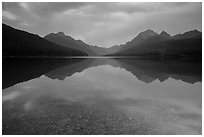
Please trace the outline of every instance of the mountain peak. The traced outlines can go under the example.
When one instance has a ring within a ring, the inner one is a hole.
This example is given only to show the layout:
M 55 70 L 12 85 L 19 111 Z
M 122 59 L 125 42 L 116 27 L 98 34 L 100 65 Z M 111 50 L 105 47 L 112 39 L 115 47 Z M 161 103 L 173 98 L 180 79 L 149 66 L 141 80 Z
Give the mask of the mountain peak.
M 64 32 L 60 32 L 56 33 L 56 35 L 63 36 L 65 36 Z
M 149 29 L 148 29 L 143 32 L 155 32 L 153 30 Z
M 160 34 L 160 35 L 167 34 L 169 34 L 165 31 L 162 31 Z
M 139 33 L 135 38 L 125 44 L 129 45 L 135 45 L 139 44 L 152 37 L 155 36 L 159 35 L 159 34 L 150 29 L 148 29 L 144 31 Z
M 192 30 L 187 32 L 186 33 L 196 34 L 194 35 L 198 34 L 197 35 L 201 34 L 201 32 L 195 29 L 196 30 Z M 184 33 L 184 34 L 185 34 L 185 33 Z
M 196 32 L 201 33 L 201 32 L 195 29 L 188 32 Z
M 139 37 L 145 40 L 146 39 L 153 36 L 157 35 L 159 34 L 150 29 L 147 29 L 147 30 L 140 33 L 139 33 L 137 37 Z
M 171 35 L 164 31 L 163 30 L 160 34 L 160 36 L 165 37 L 163 38 L 167 38 L 171 37 Z

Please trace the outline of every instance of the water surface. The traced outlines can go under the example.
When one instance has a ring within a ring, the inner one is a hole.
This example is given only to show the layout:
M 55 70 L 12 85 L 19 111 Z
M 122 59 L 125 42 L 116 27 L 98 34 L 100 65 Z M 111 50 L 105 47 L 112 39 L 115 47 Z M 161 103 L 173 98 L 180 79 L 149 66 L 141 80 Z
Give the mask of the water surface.
M 201 134 L 202 128 L 202 85 L 201 81 L 202 73 L 201 74 L 202 67 L 201 63 L 169 61 L 159 61 L 136 59 L 107 58 L 87 59 L 3 59 L 3 68 L 2 119 L 3 134 Z

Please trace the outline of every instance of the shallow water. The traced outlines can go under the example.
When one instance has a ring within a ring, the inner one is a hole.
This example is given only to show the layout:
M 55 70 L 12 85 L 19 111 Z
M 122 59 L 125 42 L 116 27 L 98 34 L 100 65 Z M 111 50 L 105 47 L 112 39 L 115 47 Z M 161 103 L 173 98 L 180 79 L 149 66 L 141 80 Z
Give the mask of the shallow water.
M 42 59 L 7 59 L 3 60 L 3 79 L 2 108 L 2 120 L 3 134 L 201 134 L 202 130 L 202 85 L 201 81 L 202 73 L 201 74 L 202 67 L 201 63 L 164 61 L 166 62 L 159 61 L 136 59 L 130 59 L 90 58 L 88 59 L 52 59 L 48 60 Z

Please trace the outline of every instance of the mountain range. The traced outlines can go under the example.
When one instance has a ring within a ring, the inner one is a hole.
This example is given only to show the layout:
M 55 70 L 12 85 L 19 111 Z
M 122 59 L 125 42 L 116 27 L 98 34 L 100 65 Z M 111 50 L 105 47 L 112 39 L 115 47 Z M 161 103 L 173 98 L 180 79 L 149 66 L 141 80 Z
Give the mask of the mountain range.
M 133 39 L 125 44 L 121 45 L 120 47 L 121 47 L 119 51 L 113 54 L 109 54 L 109 55 L 116 56 L 137 56 L 148 57 L 153 58 L 151 57 L 168 58 L 186 58 L 201 59 L 202 57 L 202 33 L 196 30 L 189 31 L 182 34 L 178 34 L 173 36 L 169 35 L 167 32 L 163 31 L 159 34 L 149 29 L 145 31 L 140 33 Z
M 119 46 L 114 46 L 110 48 L 104 48 L 96 46 L 89 45 L 80 40 L 76 40 L 73 38 L 67 35 L 66 36 L 63 32 L 60 32 L 56 33 L 51 33 L 45 36 L 44 35 L 44 40 L 45 39 L 56 44 L 66 47 L 76 49 L 82 51 L 86 53 L 90 56 L 95 56 L 109 54 L 117 52 L 119 48 Z
M 134 38 L 130 41 L 124 44 L 118 45 L 113 46 L 109 48 L 105 48 L 96 46 L 89 45 L 84 42 L 80 40 L 76 40 L 70 36 L 67 35 L 62 32 L 55 33 L 51 33 L 43 37 L 20 30 L 15 29 L 5 24 L 2 25 L 3 41 L 3 56 L 87 56 L 99 56 L 103 55 L 110 56 L 134 56 L 154 58 L 192 58 L 201 59 L 202 53 L 202 32 L 195 30 L 189 31 L 182 34 L 177 34 L 172 36 L 163 30 L 160 34 L 148 29 L 140 33 Z

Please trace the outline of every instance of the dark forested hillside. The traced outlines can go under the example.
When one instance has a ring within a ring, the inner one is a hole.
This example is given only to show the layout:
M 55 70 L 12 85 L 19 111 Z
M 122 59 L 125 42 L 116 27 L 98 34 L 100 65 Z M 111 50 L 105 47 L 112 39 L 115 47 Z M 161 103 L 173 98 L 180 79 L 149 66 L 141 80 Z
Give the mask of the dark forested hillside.
M 2 55 L 5 56 L 86 56 L 87 54 L 83 52 L 74 49 L 63 47 L 61 46 L 48 41 L 42 38 L 37 35 L 32 34 L 27 32 L 16 29 L 13 28 L 5 24 L 2 24 Z

